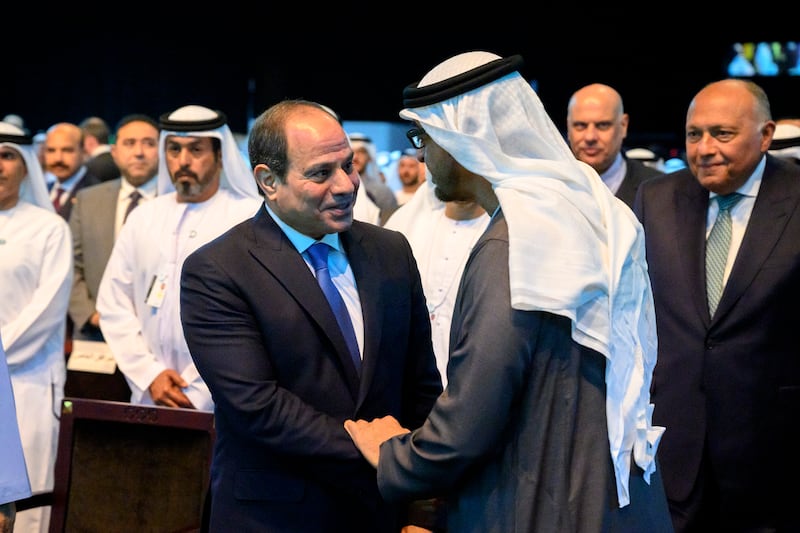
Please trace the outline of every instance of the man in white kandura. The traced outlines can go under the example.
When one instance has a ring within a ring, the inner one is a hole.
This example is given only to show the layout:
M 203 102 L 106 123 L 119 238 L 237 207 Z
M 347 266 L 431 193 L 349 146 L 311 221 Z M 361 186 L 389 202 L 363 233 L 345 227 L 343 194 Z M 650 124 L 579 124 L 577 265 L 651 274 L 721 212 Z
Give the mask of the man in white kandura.
M 53 490 L 60 408 L 66 379 L 64 351 L 66 316 L 73 273 L 71 235 L 66 221 L 56 214 L 49 197 L 41 167 L 32 147 L 32 139 L 14 125 L 0 122 L 0 333 L 13 389 L 20 434 L 26 461 L 31 490 L 35 492 Z M 16 514 L 15 532 L 47 532 L 49 525 L 50 507 L 37 507 Z M 0 471 L 12 470 L 10 450 L 1 449 Z M 8 428 L 3 427 L 0 432 L 5 434 Z
M 433 347 L 443 386 L 447 386 L 447 365 L 449 354 L 450 329 L 456 297 L 462 274 L 471 250 L 488 225 L 490 218 L 475 198 L 455 200 L 434 186 L 431 179 L 425 179 L 410 200 L 393 213 L 385 225 L 386 228 L 399 231 L 405 235 L 412 248 L 422 280 L 431 322 Z
M 247 162 L 241 154 L 223 113 L 199 106 L 189 105 L 160 117 L 158 197 L 133 210 L 116 241 L 99 289 L 97 301 L 101 330 L 132 391 L 131 402 L 140 404 L 213 410 L 213 401 L 207 386 L 199 375 L 186 345 L 180 320 L 179 280 L 184 259 L 192 252 L 236 224 L 251 217 L 263 203 Z

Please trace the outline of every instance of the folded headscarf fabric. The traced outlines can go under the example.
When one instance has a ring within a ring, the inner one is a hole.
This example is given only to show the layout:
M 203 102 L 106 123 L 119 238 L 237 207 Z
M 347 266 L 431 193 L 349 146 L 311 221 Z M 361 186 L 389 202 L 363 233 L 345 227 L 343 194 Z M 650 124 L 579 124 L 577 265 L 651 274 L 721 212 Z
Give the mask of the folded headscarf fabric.
M 32 138 L 16 125 L 0 121 L 0 146 L 7 146 L 17 151 L 22 157 L 26 166 L 27 174 L 20 186 L 19 199 L 53 212 L 55 211 L 47 189 L 46 181 L 39 161 L 32 144 Z
M 491 182 L 508 225 L 511 303 L 514 309 L 546 311 L 572 319 L 574 340 L 605 355 L 608 361 L 606 370 L 608 431 L 620 507 L 630 502 L 628 486 L 631 454 L 645 473 L 646 481 L 655 469 L 655 456 L 664 428 L 653 425 L 649 390 L 657 355 L 657 342 L 653 297 L 646 265 L 643 229 L 630 209 L 613 195 L 593 169 L 575 158 L 529 83 L 519 74 L 520 56 L 505 58 L 486 52 L 470 52 L 453 57 L 431 70 L 420 82 L 404 91 L 406 108 L 399 115 L 422 126 L 428 135 L 467 169 Z

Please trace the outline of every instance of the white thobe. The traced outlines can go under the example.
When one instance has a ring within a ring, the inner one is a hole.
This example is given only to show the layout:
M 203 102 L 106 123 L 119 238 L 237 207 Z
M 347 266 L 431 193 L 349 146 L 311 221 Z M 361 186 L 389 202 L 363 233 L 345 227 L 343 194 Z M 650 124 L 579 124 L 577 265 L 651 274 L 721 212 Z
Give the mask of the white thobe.
M 470 220 L 452 220 L 445 215 L 445 204 L 434 197 L 432 186 L 424 182 L 414 196 L 386 221 L 385 228 L 402 232 L 409 241 L 420 273 L 431 322 L 432 343 L 443 386 L 447 385 L 446 369 L 449 356 L 449 340 L 453 311 L 460 281 L 470 252 L 490 221 L 490 217 L 486 214 Z
M 64 348 L 67 310 L 73 274 L 73 259 L 71 234 L 66 221 L 55 213 L 21 200 L 15 207 L 0 212 L 0 332 L 13 388 L 17 418 L 32 492 L 52 490 L 59 423 L 60 404 L 63 398 L 66 375 Z M 18 514 L 16 526 L 21 531 L 47 531 L 49 512 L 49 507 L 32 509 Z
M 221 189 L 210 199 L 201 203 L 178 203 L 174 192 L 157 197 L 133 210 L 116 240 L 98 291 L 97 305 L 102 333 L 132 391 L 131 403 L 154 405 L 148 386 L 165 369 L 174 369 L 190 385 L 182 390 L 197 409 L 212 411 L 213 403 L 209 390 L 197 371 L 185 340 L 180 319 L 180 273 L 185 258 L 199 247 L 220 235 L 236 224 L 252 217 L 264 202 L 259 198 L 242 198 L 231 195 L 227 189 Z
M 353 218 L 360 221 L 370 223 L 376 225 L 380 225 L 380 208 L 367 196 L 366 188 L 362 183 L 357 191 L 356 198 L 353 208 Z

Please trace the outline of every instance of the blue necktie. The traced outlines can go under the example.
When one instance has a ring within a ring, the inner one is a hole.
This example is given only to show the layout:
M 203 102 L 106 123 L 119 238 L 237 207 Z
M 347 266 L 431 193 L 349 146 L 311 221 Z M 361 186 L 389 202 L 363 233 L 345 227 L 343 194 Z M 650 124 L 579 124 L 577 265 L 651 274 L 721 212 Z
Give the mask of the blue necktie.
M 346 306 L 338 290 L 332 281 L 328 268 L 327 259 L 330 247 L 326 243 L 318 242 L 309 247 L 307 251 L 318 282 L 333 311 L 346 342 L 356 369 L 359 374 L 361 369 L 361 359 L 355 332 Z
M 732 226 L 730 210 L 743 196 L 737 193 L 717 197 L 719 209 L 717 218 L 707 240 L 706 251 L 706 277 L 709 312 L 713 317 L 723 290 L 723 278 L 729 252 Z

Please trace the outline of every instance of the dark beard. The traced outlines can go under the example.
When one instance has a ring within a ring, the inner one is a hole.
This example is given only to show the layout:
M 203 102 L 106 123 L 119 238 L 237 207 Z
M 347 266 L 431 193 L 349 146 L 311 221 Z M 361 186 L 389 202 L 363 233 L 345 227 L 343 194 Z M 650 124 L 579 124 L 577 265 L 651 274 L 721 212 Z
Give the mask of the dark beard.
M 459 191 L 449 191 L 451 192 L 444 191 L 437 186 L 434 186 L 434 193 L 436 197 L 440 200 L 444 202 L 459 201 L 473 201 L 474 199 L 471 195 L 457 192 Z

